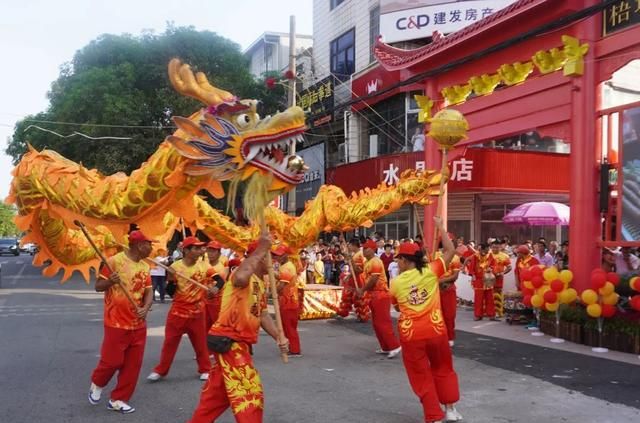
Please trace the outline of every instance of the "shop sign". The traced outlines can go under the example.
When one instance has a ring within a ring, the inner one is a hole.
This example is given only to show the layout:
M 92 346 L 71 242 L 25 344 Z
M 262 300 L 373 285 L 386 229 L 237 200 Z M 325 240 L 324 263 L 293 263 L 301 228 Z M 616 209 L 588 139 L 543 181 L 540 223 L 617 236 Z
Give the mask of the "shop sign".
M 320 187 L 324 182 L 325 163 L 324 158 L 324 142 L 305 149 L 300 150 L 296 153 L 303 158 L 309 169 L 305 174 L 302 182 L 296 186 L 295 190 L 296 194 L 296 209 L 303 209 L 306 202 L 314 198 Z
M 380 66 L 376 66 L 365 72 L 353 78 L 351 90 L 352 90 L 352 99 L 374 95 L 381 91 L 385 88 L 396 84 L 400 78 L 399 71 L 387 71 Z
M 473 164 L 473 160 L 468 160 L 463 157 L 457 160 L 451 162 L 452 171 L 450 181 L 472 181 Z M 393 163 L 390 163 L 388 168 L 382 171 L 382 182 L 388 185 L 396 185 L 399 181 L 399 176 L 405 169 L 401 169 Z M 425 170 L 425 161 L 418 160 L 420 161 L 415 161 L 415 170 Z
M 622 0 L 605 8 L 603 12 L 603 35 L 607 35 L 613 32 L 619 31 L 635 25 L 640 24 L 640 0 Z
M 320 116 L 329 113 L 333 109 L 334 103 L 334 82 L 333 77 L 329 76 L 306 89 L 301 92 L 299 97 L 298 104 L 303 110 L 308 111 L 311 117 L 317 120 L 323 116 Z
M 380 33 L 385 43 L 390 43 L 422 38 L 432 37 L 434 31 L 446 34 L 457 31 L 490 15 L 514 2 L 516 0 L 475 0 L 471 1 L 438 2 L 438 4 L 380 14 Z

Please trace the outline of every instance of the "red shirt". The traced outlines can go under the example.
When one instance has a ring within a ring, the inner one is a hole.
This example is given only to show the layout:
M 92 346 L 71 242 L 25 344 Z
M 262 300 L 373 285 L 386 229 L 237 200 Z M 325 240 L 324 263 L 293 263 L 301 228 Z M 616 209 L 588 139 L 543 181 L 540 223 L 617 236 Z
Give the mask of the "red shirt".
M 372 291 L 388 292 L 388 286 L 386 274 L 384 270 L 384 265 L 381 259 L 376 256 L 374 256 L 365 263 L 364 268 L 364 279 L 365 285 L 371 276 L 378 276 L 377 282 L 371 290 Z
M 474 276 L 473 285 L 474 289 L 484 289 L 484 282 L 483 280 L 485 271 L 490 268 L 493 272 L 493 269 L 496 263 L 494 258 L 489 253 L 482 257 L 479 252 L 471 256 L 471 257 L 467 263 L 467 267 L 470 273 Z
M 142 261 L 136 262 L 127 257 L 124 252 L 121 252 L 107 259 L 109 265 L 120 277 L 123 286 L 113 285 L 105 291 L 104 302 L 104 325 L 108 327 L 131 330 L 143 328 L 146 326 L 145 320 L 137 317 L 136 312 L 121 288 L 127 289 L 138 306 L 142 308 L 144 301 L 144 293 L 146 289 L 151 289 L 150 267 L 146 262 Z M 106 266 L 102 266 L 99 277 L 108 278 L 111 273 Z
M 296 267 L 291 261 L 287 261 L 286 263 L 280 266 L 278 274 L 278 282 L 285 284 L 285 285 L 279 294 L 279 303 L 280 309 L 293 310 L 298 310 L 298 298 L 297 275 Z
M 189 318 L 194 317 L 203 312 L 204 306 L 205 291 L 182 277 L 177 276 L 177 288 L 173 298 L 170 314 L 182 317 Z M 208 261 L 199 260 L 192 266 L 185 265 L 184 260 L 180 260 L 173 263 L 171 267 L 185 276 L 207 285 L 206 276 L 209 265 Z
M 385 252 L 380 255 L 380 259 L 383 263 L 385 272 L 389 271 L 388 270 L 389 265 L 393 262 L 394 258 L 393 252 L 388 254 Z

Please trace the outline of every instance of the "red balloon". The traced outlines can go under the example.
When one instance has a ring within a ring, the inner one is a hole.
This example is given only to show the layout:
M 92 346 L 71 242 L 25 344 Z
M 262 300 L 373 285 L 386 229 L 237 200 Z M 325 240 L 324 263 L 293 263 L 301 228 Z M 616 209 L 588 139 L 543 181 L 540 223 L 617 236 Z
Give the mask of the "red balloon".
M 601 288 L 606 284 L 607 280 L 607 276 L 605 272 L 604 271 L 600 273 L 592 273 L 591 280 L 591 285 L 592 289 L 596 290 L 596 291 Z
M 538 266 L 534 266 L 530 268 L 530 269 L 532 276 L 532 277 L 540 275 L 541 276 L 543 272 L 543 270 Z
M 558 293 L 564 290 L 565 288 L 565 286 L 563 282 L 559 279 L 554 279 L 550 284 L 550 286 L 551 290 L 557 293 Z
M 540 288 L 544 283 L 543 277 L 540 275 L 534 275 L 533 277 L 532 275 L 531 281 L 532 285 L 536 288 Z
M 619 284 L 620 278 L 618 274 L 613 272 L 609 272 L 606 276 L 606 280 L 617 286 Z
M 617 310 L 615 306 L 606 304 L 602 304 L 602 317 L 608 318 L 613 317 L 616 313 Z
M 524 296 L 530 296 L 534 295 L 535 292 L 534 289 L 531 289 L 523 286 L 521 290 Z
M 530 295 L 526 295 L 523 297 L 523 301 L 524 305 L 530 308 L 532 307 L 531 298 L 533 297 Z M 637 297 L 640 298 L 640 295 Z
M 596 275 L 597 274 L 602 274 L 606 276 L 606 272 L 601 268 L 596 268 L 592 270 L 591 275 L 592 276 Z
M 546 303 L 552 303 L 550 304 L 557 302 L 558 298 L 558 297 L 557 293 L 551 290 L 549 290 L 544 293 L 543 297 Z
M 521 281 L 530 281 L 532 276 L 531 271 L 528 269 L 524 269 L 520 272 L 519 276 Z
M 640 311 L 640 295 L 634 295 L 630 300 L 630 305 L 634 310 L 639 311 Z

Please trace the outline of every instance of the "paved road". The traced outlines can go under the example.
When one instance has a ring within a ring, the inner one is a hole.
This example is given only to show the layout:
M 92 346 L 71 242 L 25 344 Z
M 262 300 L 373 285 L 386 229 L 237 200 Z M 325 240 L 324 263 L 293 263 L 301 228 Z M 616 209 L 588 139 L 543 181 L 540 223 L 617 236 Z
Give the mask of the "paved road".
M 28 263 L 29 257 L 25 255 L 16 258 L 2 257 L 2 287 L 0 291 L 0 422 L 62 422 L 67 423 L 129 421 L 152 422 L 184 422 L 195 408 L 201 385 L 197 378 L 193 353 L 185 338 L 168 379 L 150 385 L 143 380 L 158 359 L 168 305 L 156 304 L 149 320 L 149 335 L 141 379 L 132 403 L 139 410 L 129 417 L 106 411 L 103 405 L 92 407 L 86 400 L 89 376 L 97 360 L 102 334 L 102 297 L 76 277 L 61 287 L 56 280 L 42 278 Z M 562 354 L 509 341 L 461 333 L 455 360 L 463 394 L 459 407 L 468 422 L 640 422 L 640 367 L 568 353 Z M 273 342 L 263 335 L 256 349 L 256 363 L 261 372 L 267 398 L 264 422 L 273 423 L 417 423 L 422 421 L 420 405 L 409 388 L 401 361 L 382 358 L 371 353 L 376 347 L 370 326 L 348 321 L 301 322 L 304 357 L 284 365 L 280 363 Z M 226 413 L 218 423 L 233 423 L 233 417 Z

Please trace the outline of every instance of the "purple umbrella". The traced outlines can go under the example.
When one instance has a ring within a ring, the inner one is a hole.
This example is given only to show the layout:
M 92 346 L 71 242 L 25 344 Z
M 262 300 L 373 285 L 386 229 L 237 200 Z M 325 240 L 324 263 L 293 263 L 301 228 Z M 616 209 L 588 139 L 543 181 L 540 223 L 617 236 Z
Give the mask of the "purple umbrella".
M 533 226 L 556 225 L 569 225 L 570 208 L 564 204 L 552 202 L 532 202 L 530 203 L 525 203 L 517 207 L 502 218 L 504 223 L 515 224 L 525 224 Z

